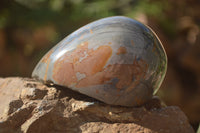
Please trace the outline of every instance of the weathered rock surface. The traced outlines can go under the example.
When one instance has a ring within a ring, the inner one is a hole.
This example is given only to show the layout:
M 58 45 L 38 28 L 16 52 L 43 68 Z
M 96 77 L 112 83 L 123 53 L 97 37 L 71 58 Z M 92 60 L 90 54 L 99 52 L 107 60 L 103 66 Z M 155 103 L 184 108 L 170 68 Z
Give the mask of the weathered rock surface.
M 192 133 L 194 132 L 183 112 L 177 107 L 172 106 L 168 107 L 162 107 L 158 98 L 154 98 L 142 107 L 131 108 L 116 106 L 110 106 L 78 93 L 59 86 L 47 86 L 30 78 L 0 78 L 0 133 L 41 133 L 45 132 L 52 133 L 77 133 L 81 132 L 86 133 L 98 132 L 103 133 L 116 133 L 114 132 L 131 133 L 135 132 L 138 133 L 156 133 L 154 132 L 163 133 Z

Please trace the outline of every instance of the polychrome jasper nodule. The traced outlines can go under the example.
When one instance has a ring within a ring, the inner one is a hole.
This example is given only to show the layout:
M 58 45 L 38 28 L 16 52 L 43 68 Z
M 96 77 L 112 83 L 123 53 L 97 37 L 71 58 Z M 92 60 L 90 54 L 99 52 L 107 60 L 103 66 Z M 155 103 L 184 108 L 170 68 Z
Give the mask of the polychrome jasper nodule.
M 143 104 L 148 101 L 159 88 L 165 76 L 167 65 L 167 57 L 164 49 L 161 43 L 155 34 L 151 29 L 137 21 L 126 17 L 118 16 L 114 17 L 110 17 L 98 20 L 82 27 L 65 38 L 48 52 L 40 61 L 35 68 L 31 77 L 35 77 L 47 83 L 52 82 L 55 84 L 67 87 L 71 89 L 99 100 L 111 105 L 132 106 L 138 106 Z

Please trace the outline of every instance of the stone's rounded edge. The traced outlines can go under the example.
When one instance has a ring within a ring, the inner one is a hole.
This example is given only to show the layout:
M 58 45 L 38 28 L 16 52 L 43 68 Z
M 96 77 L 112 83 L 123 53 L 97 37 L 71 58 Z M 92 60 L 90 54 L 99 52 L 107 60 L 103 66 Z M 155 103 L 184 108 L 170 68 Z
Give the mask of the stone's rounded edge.
M 161 85 L 164 80 L 165 76 L 167 72 L 168 59 L 167 54 L 163 45 L 157 34 L 156 34 L 154 30 L 153 32 L 153 29 L 147 25 L 144 24 L 150 31 L 153 35 L 153 38 L 155 38 L 154 42 L 155 41 L 160 45 L 156 45 L 161 48 L 158 49 L 162 52 L 159 53 L 161 54 L 160 59 L 161 57 L 160 61 L 162 69 L 161 76 L 159 84 L 158 82 L 153 93 L 153 95 L 155 95 L 159 89 Z
M 104 102 L 110 104 L 125 106 L 137 106 L 143 104 L 148 101 L 149 98 L 152 97 L 152 92 L 146 91 L 149 93 L 141 93 L 144 91 L 132 92 L 133 93 L 139 94 L 139 98 L 138 95 L 133 95 L 133 97 L 127 97 L 128 94 L 129 96 L 130 90 L 136 88 L 138 88 L 137 87 L 139 83 L 135 84 L 133 84 L 131 89 L 130 88 L 131 87 L 124 87 L 118 88 L 118 92 L 122 94 L 118 96 L 116 95 L 112 96 L 111 91 L 107 91 L 108 95 L 111 97 L 106 100 L 103 98 L 98 98 L 97 90 L 94 94 L 89 95 L 87 91 L 83 93 L 83 87 L 77 87 L 78 81 L 77 83 L 73 83 L 75 80 L 72 80 L 72 83 L 69 84 L 68 85 L 68 81 L 64 79 L 66 75 L 71 74 L 70 69 L 65 68 L 65 71 L 68 70 L 68 73 L 64 72 L 59 72 L 60 71 L 60 67 L 63 63 L 61 61 L 57 64 L 53 61 L 61 59 L 61 57 L 64 57 L 66 53 L 70 53 L 71 52 L 76 51 L 77 47 L 84 45 L 88 45 L 84 42 L 85 43 L 79 43 L 82 41 L 73 42 L 76 37 L 80 37 L 76 39 L 78 39 L 82 37 L 83 36 L 76 36 L 79 34 L 85 34 L 85 33 L 90 36 L 95 34 L 95 24 L 97 25 L 101 22 L 103 22 L 111 24 L 120 23 L 120 21 L 125 23 L 124 25 L 128 26 L 132 25 L 133 26 L 139 26 L 140 31 L 139 34 L 142 31 L 146 32 L 156 38 L 156 41 L 157 45 L 161 45 L 161 52 L 164 52 L 164 56 L 166 56 L 166 54 L 161 43 L 156 35 L 152 30 L 139 22 L 126 17 L 116 16 L 118 17 L 111 17 L 98 20 L 87 25 L 81 28 L 74 32 L 64 39 L 57 45 L 50 50 L 40 61 L 37 65 L 32 74 L 32 77 L 35 77 L 44 82 L 53 82 L 53 83 L 71 88 L 73 90 L 80 92 Z M 147 88 L 147 90 L 150 89 L 154 88 L 154 93 L 157 91 L 164 78 L 164 76 L 166 72 L 166 70 L 163 71 L 165 72 L 157 72 L 159 73 L 153 75 L 153 79 L 158 81 L 155 86 L 152 86 L 151 87 L 151 83 L 148 83 Z M 55 70 L 61 74 L 59 75 L 63 75 L 62 79 L 56 80 L 53 76 Z M 84 82 L 92 83 L 97 82 L 92 79 L 92 78 L 96 78 L 91 76 L 91 79 L 87 79 L 89 80 Z M 109 69 L 105 70 L 104 68 L 100 69 L 97 69 L 97 71 L 101 70 L 106 71 L 105 75 L 111 71 Z M 89 52 L 87 53 L 95 51 L 94 55 L 96 51 L 93 49 L 85 49 Z M 141 78 L 145 78 L 143 77 L 136 77 L 139 82 L 141 82 Z M 96 84 L 92 85 L 94 89 L 98 85 Z M 112 64 L 105 63 L 104 65 L 110 66 Z M 135 60 L 138 55 L 143 56 L 139 54 L 135 54 Z M 162 57 L 158 57 L 158 60 L 162 60 L 163 55 Z M 78 79 L 82 81 L 82 77 L 79 76 Z M 126 53 L 124 49 L 121 53 L 123 54 Z M 87 57 L 83 56 L 82 58 L 88 58 L 88 55 L 85 56 Z M 68 78 L 77 78 L 72 75 L 72 76 Z M 71 50 L 61 51 L 64 49 L 69 49 Z M 167 64 L 167 60 L 163 62 L 165 62 L 165 67 Z M 117 86 L 111 89 L 113 89 L 117 90 Z M 139 64 L 141 64 L 137 62 L 136 62 L 135 66 Z M 83 75 L 85 73 L 79 73 L 79 75 Z M 139 46 L 137 43 L 133 45 L 135 45 Z M 54 59 L 56 55 L 58 58 Z M 112 98 L 114 97 L 121 97 L 119 98 Z M 89 31 L 85 31 L 86 28 Z M 94 31 L 90 31 L 92 28 Z M 99 48 L 100 47 L 95 48 L 98 50 Z M 62 51 L 62 54 L 58 53 Z M 67 60 L 71 60 L 68 57 Z M 84 75 L 85 78 L 88 75 Z M 106 88 L 104 86 L 102 90 Z M 161 79 L 159 79 L 160 77 L 159 76 L 161 75 Z M 107 45 L 109 46 L 109 41 Z M 72 44 L 76 44 L 74 45 L 72 47 Z M 70 66 L 71 68 L 70 64 L 66 64 Z M 106 95 L 104 93 L 103 97 Z M 57 54 L 58 54 L 60 55 L 58 57 Z M 139 57 L 136 59 L 139 60 Z M 116 78 L 119 80 L 119 77 Z M 143 81 L 146 82 L 146 79 Z M 108 61 L 108 59 L 104 60 Z M 120 67 L 118 68 L 122 68 L 124 67 Z M 99 46 L 103 47 L 102 45 Z M 105 84 L 100 83 L 103 85 Z M 65 62 L 64 59 L 63 62 Z M 147 65 L 149 65 L 148 62 Z M 146 44 L 141 44 L 144 45 Z M 112 54 L 113 56 L 113 51 Z M 120 57 L 122 56 L 121 54 Z M 124 64 L 119 64 L 122 65 Z M 134 68 L 137 69 L 139 68 Z M 135 73 L 137 72 L 132 72 Z M 156 89 L 155 88 L 157 85 Z M 122 102 L 125 101 L 127 102 Z

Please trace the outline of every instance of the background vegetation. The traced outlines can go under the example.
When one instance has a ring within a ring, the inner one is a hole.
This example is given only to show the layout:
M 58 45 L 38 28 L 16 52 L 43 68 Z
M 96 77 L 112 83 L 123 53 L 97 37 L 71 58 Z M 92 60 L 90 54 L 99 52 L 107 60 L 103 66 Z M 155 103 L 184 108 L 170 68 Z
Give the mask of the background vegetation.
M 138 20 L 150 26 L 156 32 L 163 43 L 168 55 L 169 62 L 167 75 L 162 86 L 157 95 L 168 105 L 177 105 L 185 112 L 194 128 L 196 129 L 200 120 L 200 48 L 200 0 L 116 0 L 1 0 L 0 3 L 0 71 L 0 77 L 13 76 L 25 76 L 30 77 L 32 71 L 36 64 L 45 53 L 53 46 L 69 34 L 82 26 L 99 18 L 117 15 L 124 15 Z

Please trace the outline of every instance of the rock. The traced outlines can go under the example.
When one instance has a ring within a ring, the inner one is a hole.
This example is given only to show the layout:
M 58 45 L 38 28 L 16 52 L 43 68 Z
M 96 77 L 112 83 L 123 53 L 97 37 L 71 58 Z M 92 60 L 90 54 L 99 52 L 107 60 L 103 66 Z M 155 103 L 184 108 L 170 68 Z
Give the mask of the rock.
M 186 133 L 194 133 L 194 132 L 183 112 L 177 107 L 173 106 L 165 107 L 161 106 L 159 98 L 154 98 L 145 105 L 141 107 L 130 108 L 130 107 L 113 106 L 105 104 L 94 99 L 65 88 L 58 86 L 45 85 L 33 79 L 15 77 L 17 78 L 0 78 L 0 133 L 41 133 L 45 132 L 52 133 L 65 133 L 63 132 L 72 133 L 77 133 L 81 132 L 86 133 L 95 132 L 106 133 L 125 132 L 130 133 L 134 132 L 138 133 L 142 132 L 147 133 L 179 133 L 177 132 Z

